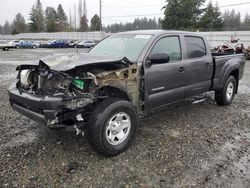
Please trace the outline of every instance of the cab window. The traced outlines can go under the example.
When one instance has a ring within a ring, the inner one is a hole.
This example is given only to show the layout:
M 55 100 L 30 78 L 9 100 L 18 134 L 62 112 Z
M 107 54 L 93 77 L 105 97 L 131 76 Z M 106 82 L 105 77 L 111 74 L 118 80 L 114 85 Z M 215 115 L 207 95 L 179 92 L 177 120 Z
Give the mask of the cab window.
M 186 36 L 185 39 L 187 51 L 187 58 L 197 58 L 202 57 L 206 55 L 206 49 L 205 44 L 202 38 L 200 37 L 198 37 Z
M 167 53 L 170 59 L 170 62 L 176 61 L 180 61 L 182 56 L 181 53 L 181 48 L 180 41 L 178 36 L 172 36 L 168 37 L 165 37 L 161 39 L 157 42 L 153 48 L 151 53 Z

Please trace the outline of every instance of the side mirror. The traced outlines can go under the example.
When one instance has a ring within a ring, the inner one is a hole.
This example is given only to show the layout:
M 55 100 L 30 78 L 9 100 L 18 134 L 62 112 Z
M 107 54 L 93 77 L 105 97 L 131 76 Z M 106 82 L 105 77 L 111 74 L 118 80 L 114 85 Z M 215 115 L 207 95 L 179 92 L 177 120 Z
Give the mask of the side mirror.
M 167 53 L 153 53 L 149 55 L 148 60 L 148 64 L 149 66 L 153 64 L 160 64 L 167 63 L 171 60 L 170 59 Z

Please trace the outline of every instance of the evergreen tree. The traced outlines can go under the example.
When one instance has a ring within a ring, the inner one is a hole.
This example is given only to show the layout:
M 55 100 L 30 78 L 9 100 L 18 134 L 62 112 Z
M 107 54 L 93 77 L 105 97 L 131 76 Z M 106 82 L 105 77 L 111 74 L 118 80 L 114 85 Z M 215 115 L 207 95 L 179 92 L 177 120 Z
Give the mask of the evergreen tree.
M 29 26 L 29 30 L 32 32 L 36 32 L 37 30 L 37 23 L 36 14 L 36 10 L 35 5 L 33 5 L 30 13 L 30 18 L 29 19 L 30 21 Z
M 101 28 L 101 22 L 100 17 L 96 14 L 92 17 L 91 22 L 91 30 L 94 31 L 99 31 Z
M 241 26 L 241 16 L 239 12 L 236 15 L 234 8 L 231 12 L 229 11 L 225 11 L 223 15 L 223 26 L 224 24 L 223 30 L 228 31 L 233 31 L 240 30 Z
M 65 13 L 63 8 L 61 4 L 59 4 L 57 9 L 57 13 L 58 29 L 60 31 L 67 31 L 68 29 L 68 25 L 67 21 L 68 21 L 67 15 Z
M 210 1 L 208 5 L 205 10 L 205 11 L 200 20 L 199 25 L 201 30 L 206 31 L 210 31 L 215 30 L 213 31 L 218 31 L 222 30 L 223 26 L 223 20 L 219 9 L 217 5 L 215 6 L 214 7 L 211 1 Z
M 164 29 L 168 29 L 189 30 L 196 30 L 198 26 L 199 16 L 203 11 L 200 7 L 204 4 L 205 0 L 166 0 L 167 4 L 167 5 L 162 8 L 165 9 L 164 14 L 165 16 L 162 22 L 162 26 Z
M 104 30 L 107 32 L 118 32 L 134 30 L 151 29 L 157 29 L 161 28 L 161 22 L 160 18 L 157 22 L 155 18 L 153 19 L 142 18 L 137 18 L 131 23 L 125 23 L 127 24 L 118 23 L 109 25 L 106 27 L 104 27 Z
M 88 26 L 87 19 L 85 15 L 83 15 L 80 20 L 80 24 L 79 31 L 82 32 L 86 32 L 88 30 Z
M 35 32 L 43 32 L 45 27 L 44 20 L 44 13 L 41 2 L 42 1 L 38 0 L 37 1 L 35 5 L 33 5 L 30 15 L 30 24 L 29 22 L 30 31 Z
M 3 29 L 2 33 L 5 35 L 10 35 L 11 34 L 12 26 L 8 21 L 6 21 L 2 29 Z
M 57 14 L 54 8 L 52 7 L 47 7 L 45 11 L 45 19 L 46 31 L 49 32 L 54 32 L 58 31 L 57 20 Z
M 246 14 L 243 20 L 241 29 L 244 30 L 245 30 L 249 31 L 250 29 L 250 15 L 248 14 Z
M 3 34 L 3 28 L 0 24 L 0 34 Z
M 44 13 L 41 2 L 39 1 L 41 0 L 37 0 L 36 6 L 36 10 L 37 24 L 37 32 L 43 32 L 45 27 L 44 22 Z
M 18 13 L 13 21 L 13 23 L 12 34 L 25 33 L 28 31 L 28 27 L 24 18 L 21 14 L 22 13 Z

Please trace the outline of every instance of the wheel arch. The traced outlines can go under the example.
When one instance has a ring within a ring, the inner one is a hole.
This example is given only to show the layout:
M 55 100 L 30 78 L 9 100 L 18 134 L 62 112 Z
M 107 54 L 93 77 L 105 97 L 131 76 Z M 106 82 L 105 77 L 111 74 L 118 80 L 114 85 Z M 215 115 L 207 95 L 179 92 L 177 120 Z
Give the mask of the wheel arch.
M 234 65 L 236 66 L 227 67 L 229 68 L 225 69 L 225 71 L 223 75 L 221 75 L 220 81 L 218 85 L 218 88 L 215 89 L 218 90 L 222 88 L 223 88 L 223 87 L 230 76 L 234 76 L 236 80 L 237 83 L 236 94 L 238 90 L 239 74 L 239 67 L 240 69 L 239 65 Z
M 230 74 L 229 76 L 234 76 L 237 84 L 236 87 L 235 93 L 237 94 L 238 92 L 239 78 L 239 69 L 235 69 L 237 70 L 233 70 Z
M 111 97 L 115 97 L 123 99 L 128 101 L 131 102 L 131 98 L 128 94 L 126 90 L 123 88 L 111 86 L 104 86 L 99 89 L 104 95 Z

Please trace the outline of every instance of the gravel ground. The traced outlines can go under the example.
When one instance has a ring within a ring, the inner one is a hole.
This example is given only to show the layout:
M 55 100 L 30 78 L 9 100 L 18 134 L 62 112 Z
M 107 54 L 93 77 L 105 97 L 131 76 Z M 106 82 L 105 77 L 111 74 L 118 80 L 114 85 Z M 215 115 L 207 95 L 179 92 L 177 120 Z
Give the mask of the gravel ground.
M 231 106 L 221 107 L 216 105 L 212 97 L 214 93 L 210 93 L 200 96 L 206 100 L 199 103 L 193 104 L 196 98 L 190 99 L 160 111 L 151 112 L 141 119 L 135 142 L 124 154 L 111 158 L 100 157 L 90 149 L 86 142 L 85 138 L 63 131 L 53 131 L 20 115 L 12 110 L 8 102 L 7 89 L 11 82 L 15 80 L 15 66 L 21 63 L 27 63 L 49 54 L 57 52 L 73 52 L 75 49 L 64 49 L 56 50 L 37 49 L 33 50 L 12 50 L 8 52 L 0 52 L 0 131 L 0 187 L 250 187 L 250 61 L 246 65 L 244 78 L 240 83 L 239 92 Z

